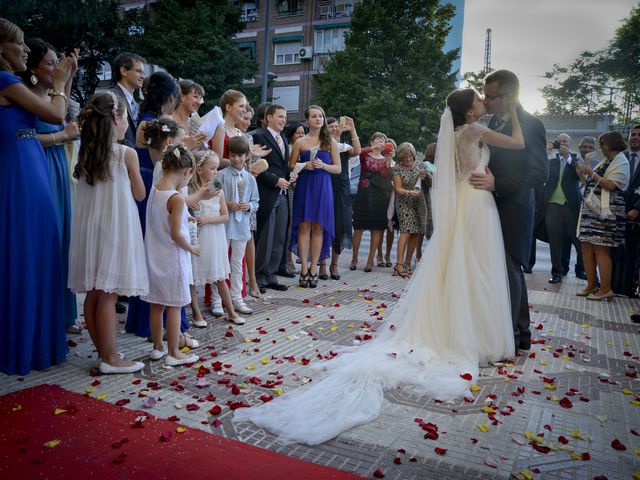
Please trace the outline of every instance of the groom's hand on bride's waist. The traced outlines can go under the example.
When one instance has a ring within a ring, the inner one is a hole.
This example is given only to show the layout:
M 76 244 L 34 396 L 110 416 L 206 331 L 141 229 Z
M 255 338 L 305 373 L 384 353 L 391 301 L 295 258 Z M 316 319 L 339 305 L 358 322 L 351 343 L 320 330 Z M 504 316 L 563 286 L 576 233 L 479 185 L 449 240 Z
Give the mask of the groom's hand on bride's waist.
M 469 182 L 474 188 L 479 189 L 486 190 L 491 192 L 495 191 L 495 178 L 491 172 L 487 167 L 484 173 L 472 172 L 469 178 Z

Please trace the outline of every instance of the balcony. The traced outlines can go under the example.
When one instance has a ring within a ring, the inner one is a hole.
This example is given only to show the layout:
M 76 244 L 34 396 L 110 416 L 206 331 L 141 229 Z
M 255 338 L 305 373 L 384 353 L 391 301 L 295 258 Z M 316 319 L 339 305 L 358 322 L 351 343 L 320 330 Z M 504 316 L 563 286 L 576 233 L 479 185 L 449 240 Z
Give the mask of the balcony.
M 328 19 L 346 17 L 350 17 L 356 5 L 361 4 L 363 0 L 321 0 L 316 3 L 315 19 Z
M 258 13 L 258 9 L 256 8 L 253 8 L 249 9 L 243 9 L 242 14 L 241 12 L 240 20 L 243 22 L 248 22 L 257 21 L 259 18 Z
M 283 18 L 303 15 L 303 4 L 304 0 L 278 0 L 276 3 L 276 7 L 275 18 Z

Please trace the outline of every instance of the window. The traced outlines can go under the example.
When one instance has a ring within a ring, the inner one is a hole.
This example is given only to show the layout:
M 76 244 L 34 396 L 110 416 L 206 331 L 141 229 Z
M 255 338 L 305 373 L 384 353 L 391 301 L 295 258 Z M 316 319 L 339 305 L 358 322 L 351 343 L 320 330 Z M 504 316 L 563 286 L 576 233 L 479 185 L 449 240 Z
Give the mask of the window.
M 254 41 L 252 42 L 240 42 L 236 44 L 238 48 L 243 54 L 247 55 L 250 59 L 255 60 L 256 56 L 256 42 Z
M 331 29 L 321 29 L 315 31 L 315 52 L 320 54 L 323 53 L 332 53 L 338 51 L 345 50 L 344 35 L 348 30 L 348 28 L 333 28 Z
M 274 65 L 279 65 L 296 64 L 300 63 L 299 53 L 302 46 L 301 42 L 289 42 L 285 43 L 274 43 L 275 56 Z
M 277 0 L 277 7 L 276 16 L 280 17 L 285 16 L 293 16 L 302 14 L 302 10 L 303 0 Z
M 258 20 L 258 15 L 257 2 L 243 2 L 242 6 L 242 10 L 240 19 L 245 22 L 254 21 Z
M 283 105 L 287 110 L 289 112 L 299 112 L 299 100 L 300 86 L 287 86 L 285 87 L 273 87 L 273 102 Z

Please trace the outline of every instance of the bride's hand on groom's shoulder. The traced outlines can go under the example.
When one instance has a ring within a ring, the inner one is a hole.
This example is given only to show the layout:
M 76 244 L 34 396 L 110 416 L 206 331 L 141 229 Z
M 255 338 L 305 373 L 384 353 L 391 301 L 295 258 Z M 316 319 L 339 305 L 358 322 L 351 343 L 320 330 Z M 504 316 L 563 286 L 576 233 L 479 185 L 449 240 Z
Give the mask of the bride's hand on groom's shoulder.
M 484 173 L 472 172 L 469 178 L 469 182 L 474 188 L 488 191 L 492 192 L 495 191 L 495 178 L 490 170 L 486 168 Z

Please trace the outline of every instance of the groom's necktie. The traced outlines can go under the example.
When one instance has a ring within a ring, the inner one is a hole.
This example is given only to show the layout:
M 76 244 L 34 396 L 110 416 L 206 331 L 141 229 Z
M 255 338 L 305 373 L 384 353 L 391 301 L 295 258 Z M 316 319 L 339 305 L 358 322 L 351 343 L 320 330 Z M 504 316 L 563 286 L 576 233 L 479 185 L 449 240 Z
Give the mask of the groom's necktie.
M 507 123 L 507 121 L 504 117 L 500 116 L 496 118 L 496 121 L 494 127 L 494 131 L 498 131 L 499 132 L 503 130 Z

